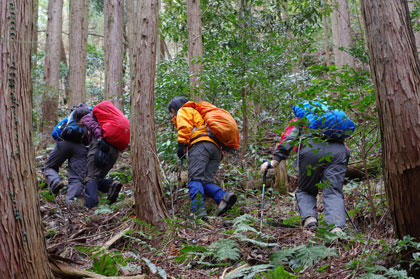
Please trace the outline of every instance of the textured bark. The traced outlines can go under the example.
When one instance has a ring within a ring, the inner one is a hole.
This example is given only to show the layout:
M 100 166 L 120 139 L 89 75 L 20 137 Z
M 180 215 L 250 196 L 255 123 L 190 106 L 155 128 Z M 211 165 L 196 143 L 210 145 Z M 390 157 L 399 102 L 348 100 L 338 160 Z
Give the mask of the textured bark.
M 203 53 L 202 30 L 201 14 L 200 5 L 200 0 L 187 0 L 187 15 L 188 37 L 188 47 L 189 63 L 190 75 L 191 97 L 194 101 L 199 101 L 203 99 L 201 76 L 203 71 L 203 67 L 202 63 Z
M 131 121 L 136 124 L 132 126 L 131 143 L 131 160 L 133 168 L 133 180 L 135 187 L 135 196 L 136 212 L 137 218 L 151 224 L 159 224 L 162 219 L 169 216 L 163 199 L 162 186 L 160 179 L 159 164 L 156 148 L 156 131 L 154 123 L 154 85 L 156 65 L 156 45 L 158 22 L 158 0 L 143 0 L 139 4 L 133 18 L 130 21 L 136 23 L 132 29 L 139 30 L 140 41 L 137 45 L 138 40 L 132 36 L 129 42 L 131 51 L 135 51 L 129 56 L 134 58 L 131 65 L 132 76 L 131 107 Z M 141 26 L 136 25 L 141 22 Z
M 363 0 L 361 4 L 365 27 L 368 47 L 370 55 L 370 66 L 376 90 L 377 102 L 382 137 L 385 187 L 391 214 L 393 218 L 396 233 L 399 238 L 408 235 L 418 238 L 420 234 L 420 225 L 418 201 L 420 200 L 420 192 L 418 188 L 418 182 L 420 175 L 420 95 L 420 68 L 419 59 L 416 49 L 408 11 L 407 1 L 369 0 Z
M 354 68 L 355 64 L 355 60 L 351 55 L 346 52 L 339 49 L 340 47 L 348 48 L 352 47 L 353 43 L 351 33 L 351 28 L 350 24 L 349 13 L 348 0 L 331 0 L 332 7 L 331 20 L 333 43 L 334 45 L 333 50 L 335 58 L 335 64 L 341 69 L 343 65 L 347 65 Z
M 104 7 L 104 34 L 105 56 L 105 91 L 104 93 L 105 99 L 111 100 L 115 106 L 121 110 L 123 109 L 123 104 L 122 100 L 123 92 L 123 58 L 124 44 L 123 46 L 124 39 L 123 35 L 124 30 L 123 13 L 123 0 L 105 0 Z
M 33 29 L 31 38 L 32 44 L 32 54 L 34 54 L 37 52 L 38 40 L 38 16 L 39 0 L 33 0 Z
M 325 60 L 326 65 L 329 66 L 331 65 L 330 51 L 329 42 L 329 29 L 327 16 L 324 13 L 322 16 L 323 29 L 324 41 Z M 323 3 L 324 7 L 327 2 L 327 0 L 325 0 L 321 2 Z
M 68 102 L 68 106 L 71 107 L 86 101 L 85 87 L 86 77 L 86 61 L 87 49 L 88 27 L 88 22 L 89 0 L 70 0 L 70 36 L 69 65 L 69 86 L 70 94 Z
M 32 142 L 32 97 L 31 74 L 31 44 L 25 43 L 31 40 L 32 34 L 32 0 L 0 0 L 0 29 L 2 36 L 0 43 L 0 132 L 1 136 L 0 143 L 0 196 L 0 214 L 1 218 L 0 229 L 0 277 L 25 279 L 40 278 L 47 279 L 54 278 L 49 267 L 40 216 L 35 167 L 35 154 Z
M 45 91 L 43 96 L 42 109 L 42 121 L 41 126 L 43 138 L 41 146 L 45 144 L 53 141 L 50 134 L 56 123 L 57 119 L 59 84 L 61 49 L 62 16 L 63 0 L 50 0 L 48 6 L 48 17 L 45 52 L 44 73 L 44 79 Z
M 138 18 L 139 18 L 136 14 L 138 3 L 139 0 L 126 0 L 127 22 L 127 38 L 129 42 L 128 46 L 129 52 L 130 77 L 130 81 L 134 79 L 135 77 L 134 65 L 134 61 L 138 53 L 135 52 L 134 49 L 135 46 L 140 44 L 140 37 L 138 34 L 138 29 L 141 25 Z M 133 90 L 133 84 L 134 83 L 130 82 L 130 92 L 134 91 Z
M 415 40 L 417 49 L 418 51 L 420 47 L 420 32 L 418 31 L 414 31 Z M 410 12 L 414 10 L 415 9 L 414 2 L 416 1 L 409 1 L 408 4 Z M 415 21 L 415 24 L 419 24 L 420 23 L 420 19 L 417 18 Z

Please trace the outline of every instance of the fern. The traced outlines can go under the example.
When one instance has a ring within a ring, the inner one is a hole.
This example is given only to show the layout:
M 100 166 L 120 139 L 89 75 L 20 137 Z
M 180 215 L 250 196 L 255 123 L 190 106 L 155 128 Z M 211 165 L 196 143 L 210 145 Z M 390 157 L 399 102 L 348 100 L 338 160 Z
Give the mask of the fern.
M 277 268 L 273 270 L 269 270 L 266 272 L 262 272 L 261 275 L 258 275 L 254 278 L 259 279 L 294 279 L 299 277 L 296 275 L 291 274 L 285 270 L 284 266 L 278 266 Z
M 251 279 L 255 278 L 255 274 L 256 275 L 271 269 L 273 266 L 269 264 L 265 264 L 261 265 L 258 265 L 250 267 L 245 267 L 247 268 L 240 269 L 234 273 L 227 276 L 224 278 L 229 279 L 238 278 Z
M 271 262 L 274 266 L 278 266 L 286 264 L 290 266 L 293 269 L 301 268 L 304 270 L 309 267 L 313 266 L 317 261 L 324 259 L 330 256 L 336 257 L 338 252 L 333 248 L 328 248 L 322 245 L 313 246 L 311 245 L 305 246 L 304 244 L 299 246 L 288 249 L 280 250 L 274 253 L 270 258 Z
M 209 248 L 214 252 L 213 257 L 219 262 L 227 260 L 236 260 L 240 258 L 239 249 L 235 247 L 239 246 L 238 245 L 235 241 L 227 239 L 219 239 L 211 244 Z
M 167 279 L 167 276 L 165 271 L 160 267 L 158 267 L 154 264 L 148 259 L 146 258 L 142 258 L 142 261 L 147 265 L 149 269 L 151 274 L 157 274 L 163 279 Z
M 280 246 L 276 243 L 269 243 L 252 239 L 240 234 L 235 236 L 242 241 L 248 242 L 263 248 L 272 247 L 276 247 Z
M 258 231 L 249 224 L 251 224 L 255 222 L 255 218 L 248 214 L 245 214 L 238 217 L 233 220 L 233 227 L 235 228 L 235 232 L 253 232 L 257 233 Z

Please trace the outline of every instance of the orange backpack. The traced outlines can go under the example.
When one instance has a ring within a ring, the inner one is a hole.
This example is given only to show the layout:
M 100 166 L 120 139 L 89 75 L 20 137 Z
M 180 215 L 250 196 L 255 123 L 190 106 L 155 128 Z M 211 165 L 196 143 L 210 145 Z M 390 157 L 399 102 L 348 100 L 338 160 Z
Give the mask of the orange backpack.
M 229 112 L 223 109 L 219 108 L 208 102 L 204 101 L 197 103 L 190 101 L 183 105 L 183 107 L 191 107 L 197 110 L 202 116 L 209 131 L 209 136 L 213 138 L 223 149 L 239 148 L 239 131 L 236 122 Z

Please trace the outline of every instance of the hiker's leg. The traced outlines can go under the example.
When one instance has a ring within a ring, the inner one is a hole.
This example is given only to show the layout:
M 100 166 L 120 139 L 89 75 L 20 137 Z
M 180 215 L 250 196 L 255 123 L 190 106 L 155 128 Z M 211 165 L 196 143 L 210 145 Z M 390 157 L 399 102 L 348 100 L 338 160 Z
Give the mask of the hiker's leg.
M 213 184 L 214 178 L 217 172 L 222 158 L 222 154 L 215 144 L 206 141 L 203 145 L 203 149 L 209 156 L 209 160 L 206 166 L 206 168 L 203 174 L 203 178 L 204 190 L 205 196 L 211 198 L 218 204 L 220 203 L 223 197 L 227 193 L 219 187 Z
M 98 180 L 98 187 L 99 191 L 103 192 L 104 193 L 108 193 L 109 190 L 114 180 L 112 179 L 102 179 Z
M 199 214 L 205 214 L 206 211 L 204 201 L 204 191 L 202 183 L 199 181 L 189 181 L 189 191 L 191 202 L 191 208 L 192 212 Z
M 188 154 L 188 174 L 190 195 L 192 208 L 193 212 L 201 211 L 205 211 L 204 203 L 204 199 L 205 195 L 202 181 L 203 181 L 205 177 L 204 174 L 208 163 L 210 158 L 210 154 L 208 154 L 204 148 L 203 142 L 198 142 L 191 147 Z
M 221 189 L 221 188 L 214 184 L 209 183 L 204 185 L 204 193 L 206 197 L 210 197 L 218 204 L 220 203 L 222 199 L 226 192 Z
M 51 185 L 54 180 L 60 179 L 59 173 L 59 169 L 62 165 L 69 157 L 71 153 L 71 149 L 69 147 L 70 142 L 64 141 L 59 141 L 49 155 L 47 160 L 43 168 L 43 174 L 46 180 L 48 185 Z
M 331 143 L 327 149 L 327 151 L 333 154 L 330 165 L 325 168 L 322 179 L 323 184 L 327 186 L 322 189 L 324 205 L 325 221 L 328 224 L 333 224 L 343 229 L 345 228 L 345 210 L 344 197 L 342 192 L 345 175 L 347 169 L 347 165 L 349 157 L 349 152 L 343 143 Z
M 317 208 L 317 201 L 316 197 L 318 193 L 318 189 L 316 185 L 321 179 L 322 169 L 323 171 L 323 165 L 319 163 L 320 154 L 319 149 L 323 148 L 321 145 L 310 142 L 310 144 L 302 148 L 299 152 L 299 166 L 298 189 L 295 193 L 297 203 L 302 222 L 309 217 L 314 217 L 317 219 L 318 215 Z
M 82 144 L 73 144 L 73 150 L 72 155 L 69 159 L 68 172 L 68 187 L 66 195 L 66 202 L 70 202 L 73 198 L 81 195 L 84 187 L 83 182 L 84 176 L 86 171 L 87 155 L 87 147 Z
M 110 149 L 108 153 L 110 159 L 104 167 L 100 168 L 96 166 L 94 162 L 94 158 L 95 154 L 98 149 L 98 143 L 96 139 L 93 139 L 89 147 L 88 155 L 87 160 L 87 174 L 85 180 L 86 181 L 94 180 L 98 180 L 102 179 L 108 174 L 109 170 L 111 170 L 118 158 L 119 153 L 117 149 L 111 145 L 110 144 Z

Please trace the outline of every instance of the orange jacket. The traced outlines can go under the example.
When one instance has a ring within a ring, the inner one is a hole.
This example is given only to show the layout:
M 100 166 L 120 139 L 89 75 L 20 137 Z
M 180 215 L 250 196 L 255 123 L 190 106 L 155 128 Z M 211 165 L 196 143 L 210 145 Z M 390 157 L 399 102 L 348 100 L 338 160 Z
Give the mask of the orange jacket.
M 189 147 L 198 142 L 203 141 L 209 141 L 215 144 L 220 148 L 216 142 L 208 136 L 207 128 L 203 118 L 199 112 L 193 108 L 189 107 L 182 107 L 178 110 L 176 118 L 174 116 L 174 123 L 178 130 L 178 143 L 185 143 Z

